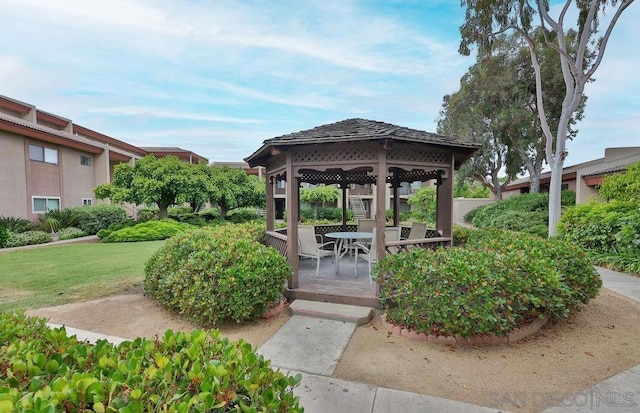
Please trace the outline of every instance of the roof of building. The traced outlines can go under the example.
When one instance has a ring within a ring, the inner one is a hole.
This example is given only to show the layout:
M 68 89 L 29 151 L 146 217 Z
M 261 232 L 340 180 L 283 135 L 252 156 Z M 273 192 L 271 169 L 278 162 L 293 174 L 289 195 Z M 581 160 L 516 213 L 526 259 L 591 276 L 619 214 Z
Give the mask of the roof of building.
M 636 154 L 606 162 L 586 168 L 581 172 L 581 176 L 593 176 L 604 175 L 612 173 L 626 171 L 628 165 L 632 163 L 640 160 L 640 153 L 636 153 Z
M 482 146 L 479 144 L 462 140 L 457 138 L 399 126 L 383 122 L 358 118 L 353 118 L 313 128 L 268 139 L 264 141 L 262 147 L 245 159 L 249 164 L 253 164 L 268 154 L 270 147 L 328 143 L 349 142 L 370 140 L 387 139 L 428 144 L 454 149 L 471 154 Z

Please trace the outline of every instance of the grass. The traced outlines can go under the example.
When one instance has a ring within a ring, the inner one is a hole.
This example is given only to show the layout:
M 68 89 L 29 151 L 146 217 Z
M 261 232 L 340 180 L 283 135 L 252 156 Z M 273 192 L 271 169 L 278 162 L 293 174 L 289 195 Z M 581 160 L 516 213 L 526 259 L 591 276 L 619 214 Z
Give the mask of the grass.
M 93 299 L 110 295 L 142 282 L 145 262 L 165 241 L 146 242 L 102 244 L 98 243 L 88 243 L 53 246 L 8 252 L 0 252 L 0 310 L 10 311 L 37 308 Z

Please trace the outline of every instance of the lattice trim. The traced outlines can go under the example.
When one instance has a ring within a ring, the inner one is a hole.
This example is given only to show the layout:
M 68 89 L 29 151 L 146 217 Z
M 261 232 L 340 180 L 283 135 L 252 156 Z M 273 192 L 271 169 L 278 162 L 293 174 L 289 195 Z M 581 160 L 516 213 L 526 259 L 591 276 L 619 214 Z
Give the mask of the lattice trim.
M 374 147 L 367 145 L 356 145 L 343 144 L 339 145 L 328 145 L 311 147 L 295 152 L 293 158 L 294 165 L 307 164 L 341 163 L 356 162 L 366 162 L 377 161 L 378 154 Z
M 406 162 L 424 164 L 449 165 L 450 159 L 450 154 L 445 152 L 429 150 L 424 150 L 416 149 L 416 147 L 397 147 L 388 154 L 387 161 Z

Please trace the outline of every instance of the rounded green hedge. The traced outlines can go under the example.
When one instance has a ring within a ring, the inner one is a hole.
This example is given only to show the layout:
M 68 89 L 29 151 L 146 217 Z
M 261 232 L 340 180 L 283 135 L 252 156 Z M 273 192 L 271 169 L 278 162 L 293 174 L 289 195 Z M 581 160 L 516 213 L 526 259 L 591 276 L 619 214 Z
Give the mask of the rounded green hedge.
M 166 411 L 171 412 L 300 412 L 299 399 L 292 391 L 300 382 L 301 376 L 291 377 L 271 369 L 268 361 L 254 351 L 250 344 L 242 340 L 233 342 L 221 337 L 219 331 L 173 332 L 169 329 L 163 337 L 149 340 L 138 338 L 115 346 L 101 339 L 94 345 L 67 336 L 64 328 L 48 329 L 44 319 L 28 318 L 21 314 L 0 312 L 0 412 L 121 412 L 125 413 Z
M 185 223 L 180 223 L 172 219 L 163 219 L 161 220 L 153 220 L 140 223 L 133 226 L 129 226 L 113 231 L 103 231 L 99 233 L 103 236 L 102 242 L 134 242 L 160 240 L 167 239 L 178 234 L 194 227 Z
M 257 242 L 259 225 L 251 224 L 229 224 L 216 227 L 207 227 L 187 232 L 170 239 L 148 261 L 145 269 L 144 290 L 155 297 L 163 306 L 177 311 L 186 318 L 205 325 L 230 320 L 240 323 L 257 318 L 281 300 L 285 282 L 291 271 L 286 259 L 274 249 Z M 261 238 L 265 231 L 262 227 Z
M 398 254 L 386 257 L 374 269 L 375 277 L 383 277 L 381 293 L 389 321 L 420 332 L 467 337 L 492 333 L 502 336 L 537 317 L 548 316 L 552 318 L 564 317 L 596 296 L 602 284 L 601 279 L 582 250 L 560 240 L 547 240 L 521 233 L 493 229 L 457 231 L 462 235 L 457 241 L 461 246 L 435 250 L 414 250 L 407 254 Z

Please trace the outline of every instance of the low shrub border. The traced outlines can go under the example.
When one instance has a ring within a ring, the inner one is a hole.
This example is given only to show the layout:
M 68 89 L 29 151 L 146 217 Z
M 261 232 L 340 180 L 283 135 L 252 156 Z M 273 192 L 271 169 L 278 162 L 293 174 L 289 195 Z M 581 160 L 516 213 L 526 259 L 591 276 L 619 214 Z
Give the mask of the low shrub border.
M 0 412 L 18 411 L 51 412 L 61 411 L 104 412 L 118 411 L 125 413 L 161 411 L 176 412 L 223 412 L 252 411 L 302 412 L 298 398 L 292 391 L 300 382 L 301 376 L 291 377 L 270 368 L 270 362 L 255 352 L 251 345 L 243 340 L 233 342 L 221 337 L 218 330 L 185 332 L 167 331 L 161 339 L 148 340 L 140 338 L 115 345 L 101 339 L 94 345 L 79 341 L 74 337 L 68 337 L 64 328 L 48 329 L 44 319 L 26 317 L 22 314 L 0 313 Z

